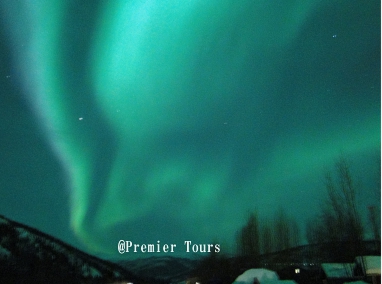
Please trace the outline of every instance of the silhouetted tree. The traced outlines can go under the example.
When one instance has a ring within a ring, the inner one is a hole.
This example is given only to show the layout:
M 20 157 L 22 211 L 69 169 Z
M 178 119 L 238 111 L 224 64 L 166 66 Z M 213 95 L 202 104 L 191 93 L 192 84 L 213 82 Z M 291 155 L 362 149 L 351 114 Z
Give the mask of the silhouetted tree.
M 307 238 L 310 243 L 330 243 L 333 245 L 327 249 L 336 250 L 347 251 L 349 260 L 355 256 L 361 247 L 361 243 L 363 238 L 363 229 L 359 212 L 357 207 L 356 188 L 350 170 L 348 163 L 345 158 L 341 156 L 335 166 L 336 180 L 330 171 L 325 174 L 325 184 L 327 196 L 322 206 L 319 215 L 306 226 L 307 231 L 306 234 Z M 339 246 L 339 243 L 346 244 L 346 248 Z
M 369 220 L 370 222 L 374 240 L 380 240 L 380 232 L 377 219 L 377 215 L 376 206 L 370 206 L 368 207 L 369 211 Z
M 299 245 L 300 245 L 301 237 L 300 232 L 300 228 L 298 225 L 298 224 L 295 219 L 290 218 L 289 222 L 290 224 L 290 243 L 291 247 L 295 247 Z
M 325 239 L 321 238 L 324 235 L 319 232 L 322 230 L 323 230 L 321 222 L 318 222 L 318 218 L 317 217 L 315 218 L 310 218 L 307 222 L 305 230 L 306 230 L 306 237 L 309 244 L 316 244 L 320 243 L 325 242 Z
M 258 219 L 256 213 L 251 213 L 248 218 L 246 225 L 242 227 L 237 236 L 238 252 L 241 255 L 246 255 L 257 256 L 260 254 L 259 231 Z
M 328 195 L 328 201 L 329 208 L 326 208 L 327 212 L 323 212 L 323 216 L 329 215 L 331 218 L 330 222 L 331 224 L 329 233 L 330 239 L 342 241 L 351 241 L 355 242 L 363 239 L 363 230 L 360 215 L 358 211 L 356 199 L 356 190 L 353 179 L 351 175 L 348 163 L 342 156 L 336 164 L 337 176 L 337 187 L 330 173 L 327 173 L 326 178 L 326 187 Z
M 256 256 L 262 253 L 268 253 L 286 249 L 300 245 L 300 229 L 297 222 L 287 214 L 283 208 L 279 207 L 278 211 L 276 211 L 271 221 L 267 220 L 260 223 L 256 213 L 250 214 L 245 225 L 238 231 L 236 237 L 237 251 L 239 255 L 248 256 Z
M 377 166 L 378 164 L 378 169 L 376 177 L 376 185 L 374 188 L 373 193 L 375 198 L 374 199 L 374 204 L 368 206 L 368 218 L 370 226 L 371 231 L 373 235 L 373 239 L 376 241 L 380 241 L 380 223 L 381 225 L 380 217 L 381 215 L 379 211 L 378 213 L 378 205 L 382 204 L 381 203 L 380 197 L 381 199 L 381 163 L 380 156 L 378 153 L 378 159 Z M 380 242 L 375 242 L 378 243 Z
M 271 253 L 274 249 L 274 244 L 272 228 L 270 223 L 269 222 L 265 222 L 262 227 L 261 234 L 261 239 L 262 253 L 266 253 L 264 254 Z
M 277 251 L 279 251 L 285 249 L 290 248 L 291 243 L 290 232 L 289 222 L 286 213 L 282 207 L 280 207 L 276 213 L 275 218 L 275 232 L 274 230 L 275 236 L 275 247 Z

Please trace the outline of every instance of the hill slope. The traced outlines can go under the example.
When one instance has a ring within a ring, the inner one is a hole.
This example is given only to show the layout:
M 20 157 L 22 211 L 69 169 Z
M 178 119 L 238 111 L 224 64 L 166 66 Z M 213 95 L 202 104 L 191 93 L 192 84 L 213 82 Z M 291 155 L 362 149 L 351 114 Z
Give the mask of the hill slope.
M 38 230 L 6 218 L 0 215 L 0 268 L 0 283 L 109 283 L 107 282 L 126 280 L 136 283 L 140 282 L 138 278 L 125 269 L 114 263 L 99 259 L 83 252 L 67 244 L 60 240 Z

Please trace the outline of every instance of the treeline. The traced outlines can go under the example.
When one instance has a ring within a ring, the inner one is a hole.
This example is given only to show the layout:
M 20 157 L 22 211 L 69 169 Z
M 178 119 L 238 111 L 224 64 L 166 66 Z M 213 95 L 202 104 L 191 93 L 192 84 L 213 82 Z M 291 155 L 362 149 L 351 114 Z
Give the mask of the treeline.
M 378 175 L 376 186 L 376 204 L 373 204 L 368 207 L 369 213 L 367 222 L 362 221 L 357 197 L 360 192 L 351 173 L 348 161 L 342 155 L 335 164 L 335 171 L 329 171 L 325 173 L 325 190 L 320 210 L 315 216 L 308 220 L 305 226 L 305 237 L 309 244 L 328 244 L 326 250 L 338 253 L 342 259 L 352 260 L 363 251 L 362 243 L 365 238 L 365 228 L 367 228 L 372 232 L 374 240 L 380 240 L 380 214 L 378 214 L 377 207 L 380 202 L 380 179 Z M 291 248 L 302 244 L 302 239 L 301 228 L 296 220 L 288 215 L 288 214 L 281 206 L 272 217 L 267 219 L 260 219 L 256 211 L 249 214 L 245 224 L 236 232 L 236 251 L 239 256 L 256 256 Z M 375 249 L 380 251 L 380 243 L 376 242 L 379 247 Z M 337 246 L 342 242 L 345 246 Z M 346 256 L 341 252 L 346 250 Z
M 296 220 L 289 216 L 285 210 L 281 207 L 274 214 L 273 218 L 259 220 L 258 214 L 255 212 L 250 213 L 245 224 L 236 234 L 236 250 L 238 255 L 245 256 L 256 256 L 263 254 L 279 251 L 297 246 L 301 243 L 301 236 L 300 229 Z
M 323 197 L 319 212 L 304 224 L 291 217 L 283 207 L 279 207 L 272 215 L 262 219 L 256 211 L 249 212 L 247 218 L 236 232 L 235 248 L 238 257 L 229 257 L 214 253 L 210 254 L 200 262 L 192 275 L 198 275 L 200 282 L 221 283 L 232 283 L 243 270 L 256 267 L 263 267 L 264 262 L 269 269 L 281 269 L 280 263 L 328 261 L 326 262 L 353 262 L 355 257 L 359 255 L 380 255 L 380 215 L 376 209 L 380 201 L 380 182 L 376 183 L 376 195 L 375 204 L 370 204 L 368 219 L 363 221 L 361 217 L 357 195 L 360 190 L 352 176 L 348 162 L 341 156 L 335 164 L 334 171 L 328 171 L 324 176 Z M 366 227 L 373 235 L 374 241 L 364 241 Z M 309 244 L 302 246 L 304 236 Z M 381 176 L 379 171 L 377 181 Z
M 376 242 L 376 251 L 380 251 L 380 228 L 378 224 L 380 223 L 380 214 L 377 215 L 377 207 L 380 202 L 380 170 L 374 192 L 376 193 L 375 204 L 370 204 L 368 208 L 369 211 L 368 220 L 363 220 L 360 212 L 358 198 L 361 192 L 359 187 L 353 178 L 348 161 L 342 155 L 335 164 L 335 170 L 332 172 L 329 171 L 325 173 L 325 179 L 326 197 L 323 201 L 320 212 L 306 223 L 306 237 L 309 244 L 327 244 L 326 249 L 336 255 L 341 256 L 341 261 L 353 261 L 354 257 L 362 254 L 364 247 L 365 233 L 367 229 L 372 233 L 372 237 Z M 369 191 L 373 189 L 366 189 Z

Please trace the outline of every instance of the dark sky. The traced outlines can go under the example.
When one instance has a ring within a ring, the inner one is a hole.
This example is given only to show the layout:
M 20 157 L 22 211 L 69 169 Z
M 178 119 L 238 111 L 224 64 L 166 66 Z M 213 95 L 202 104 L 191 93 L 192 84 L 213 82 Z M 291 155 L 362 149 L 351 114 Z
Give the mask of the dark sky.
M 222 1 L 77 1 L 43 0 L 33 1 L 3 1 L 0 5 L 0 117 L 1 121 L 0 152 L 0 214 L 35 227 L 94 254 L 117 258 L 117 242 L 121 239 L 142 243 L 177 243 L 180 247 L 186 239 L 196 243 L 220 242 L 225 253 L 231 253 L 235 232 L 244 224 L 247 213 L 256 210 L 262 222 L 270 222 L 275 211 L 281 208 L 300 225 L 303 238 L 306 221 L 317 214 L 325 197 L 324 172 L 334 170 L 335 161 L 341 156 L 347 158 L 358 187 L 359 207 L 366 223 L 367 206 L 380 205 L 380 24 L 380 1 L 262 1 L 258 0 Z

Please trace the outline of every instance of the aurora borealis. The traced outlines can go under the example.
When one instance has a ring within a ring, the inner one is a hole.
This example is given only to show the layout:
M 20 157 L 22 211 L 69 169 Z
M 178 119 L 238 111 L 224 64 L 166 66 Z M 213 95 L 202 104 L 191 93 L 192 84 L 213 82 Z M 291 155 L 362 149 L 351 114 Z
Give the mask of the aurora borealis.
M 267 218 L 281 205 L 304 226 L 305 219 L 317 211 L 324 195 L 323 172 L 331 168 L 340 154 L 349 158 L 354 175 L 360 182 L 360 209 L 365 210 L 376 199 L 375 190 L 379 191 L 380 161 L 380 5 L 377 1 L 295 1 L 196 1 L 155 0 L 111 1 L 20 1 L 1 2 L 1 83 L 0 112 L 4 139 L 0 143 L 2 165 L 0 214 L 36 227 L 96 254 L 117 254 L 116 246 L 119 239 L 150 243 L 160 241 L 174 243 L 190 240 L 196 243 L 206 243 L 219 239 L 223 253 L 250 209 Z

